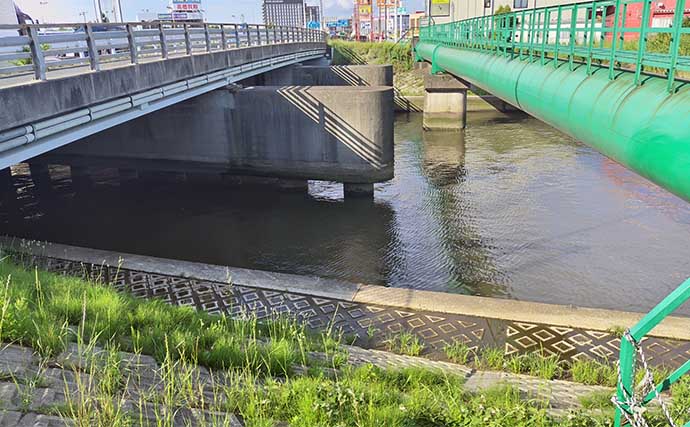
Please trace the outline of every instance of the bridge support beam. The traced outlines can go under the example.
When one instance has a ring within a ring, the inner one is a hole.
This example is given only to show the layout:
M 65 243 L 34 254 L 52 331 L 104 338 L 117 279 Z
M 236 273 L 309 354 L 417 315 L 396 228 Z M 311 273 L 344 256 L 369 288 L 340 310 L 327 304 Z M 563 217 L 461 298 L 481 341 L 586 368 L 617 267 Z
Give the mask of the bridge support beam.
M 133 168 L 142 171 L 230 174 L 301 181 L 299 188 L 304 190 L 308 179 L 342 182 L 371 183 L 386 181 L 393 177 L 393 91 L 391 87 L 297 86 L 268 86 L 243 89 L 220 89 L 180 103 L 73 143 L 43 156 L 40 162 L 73 165 L 86 165 L 102 167 Z
M 424 80 L 425 92 L 423 122 L 423 128 L 430 131 L 437 130 L 458 130 L 466 128 L 467 96 L 468 86 L 455 77 L 449 74 L 426 74 Z

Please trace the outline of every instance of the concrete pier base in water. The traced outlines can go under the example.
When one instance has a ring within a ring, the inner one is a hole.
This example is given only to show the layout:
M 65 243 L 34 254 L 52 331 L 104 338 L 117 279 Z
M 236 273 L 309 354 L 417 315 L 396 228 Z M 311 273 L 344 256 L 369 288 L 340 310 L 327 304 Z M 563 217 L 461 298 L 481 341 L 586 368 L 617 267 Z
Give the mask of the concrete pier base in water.
M 286 191 L 295 192 L 301 192 L 306 194 L 308 191 L 308 180 L 290 179 L 279 179 L 277 182 L 279 188 Z
M 50 196 L 52 192 L 52 183 L 49 171 L 48 165 L 43 163 L 30 162 L 29 167 L 30 171 L 32 180 L 34 184 L 36 193 L 41 196 Z
M 451 75 L 447 74 L 427 74 L 424 79 L 425 91 L 423 122 L 423 128 L 430 131 L 437 130 L 457 130 L 466 128 L 467 100 L 467 96 L 468 86 L 458 79 Z
M 71 166 L 70 171 L 72 182 L 73 189 L 78 193 L 82 192 L 87 191 L 92 188 L 93 182 L 91 178 L 90 171 L 89 167 L 85 166 Z
M 17 213 L 18 209 L 17 194 L 15 189 L 14 182 L 10 168 L 0 170 L 0 204 L 2 204 L 3 208 L 7 213 L 9 217 L 13 217 Z
M 344 183 L 343 185 L 345 198 L 356 197 L 366 197 L 370 198 L 373 197 L 374 191 L 373 184 L 369 183 Z

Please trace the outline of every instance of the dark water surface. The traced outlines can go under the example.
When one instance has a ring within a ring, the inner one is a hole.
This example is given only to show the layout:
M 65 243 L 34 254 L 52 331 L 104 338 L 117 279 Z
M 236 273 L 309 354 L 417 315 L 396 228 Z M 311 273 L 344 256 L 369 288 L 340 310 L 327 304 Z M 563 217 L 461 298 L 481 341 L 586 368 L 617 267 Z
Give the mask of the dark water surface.
M 75 194 L 64 168 L 51 171 L 58 196 L 51 199 L 34 197 L 30 178 L 22 167 L 13 170 L 22 198 L 24 220 L 3 225 L 8 234 L 83 246 L 187 260 L 292 273 L 317 275 L 375 284 L 626 310 L 647 310 L 690 275 L 690 205 L 535 119 L 473 113 L 465 133 L 423 133 L 420 115 L 399 116 L 396 123 L 396 178 L 376 186 L 375 202 L 342 199 L 342 185 L 312 181 L 308 196 L 255 186 L 232 187 L 222 183 L 153 183 L 141 180 L 120 186 L 113 171 L 101 171 L 97 178 L 101 184 L 88 193 Z

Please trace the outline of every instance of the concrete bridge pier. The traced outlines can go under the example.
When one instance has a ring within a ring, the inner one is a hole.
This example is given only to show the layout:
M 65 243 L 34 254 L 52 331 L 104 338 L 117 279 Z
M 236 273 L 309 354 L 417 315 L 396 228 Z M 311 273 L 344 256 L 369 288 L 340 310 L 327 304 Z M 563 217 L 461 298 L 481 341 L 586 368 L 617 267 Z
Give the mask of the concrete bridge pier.
M 70 167 L 70 171 L 73 189 L 74 189 L 76 193 L 82 193 L 88 191 L 92 188 L 93 184 L 91 177 L 91 169 L 87 166 L 78 166 L 72 165 Z
M 354 197 L 358 197 L 362 198 L 365 197 L 369 198 L 373 198 L 374 194 L 374 187 L 372 183 L 344 183 L 344 194 L 345 198 Z
M 449 74 L 426 74 L 424 80 L 425 93 L 423 119 L 423 129 L 430 131 L 438 130 L 441 131 L 454 131 L 466 128 L 467 118 L 467 93 L 469 88 L 464 82 Z
M 41 197 L 51 197 L 53 192 L 52 182 L 49 170 L 48 164 L 44 163 L 30 162 L 29 167 L 32 180 L 34 184 L 36 194 Z
M 10 168 L 0 170 L 0 204 L 2 204 L 3 209 L 6 213 L 8 218 L 11 220 L 18 216 L 19 216 L 19 205 L 13 177 Z

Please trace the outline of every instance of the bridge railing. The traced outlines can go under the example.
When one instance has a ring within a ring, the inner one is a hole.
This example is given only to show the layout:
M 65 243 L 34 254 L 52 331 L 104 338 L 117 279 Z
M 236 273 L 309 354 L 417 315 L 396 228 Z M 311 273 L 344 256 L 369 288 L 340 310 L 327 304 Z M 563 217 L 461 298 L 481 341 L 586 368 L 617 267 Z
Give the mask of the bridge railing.
M 553 6 L 473 18 L 455 22 L 425 26 L 420 31 L 420 40 L 449 46 L 482 51 L 511 58 L 527 59 L 556 67 L 565 62 L 571 70 L 584 64 L 589 75 L 600 67 L 607 67 L 610 80 L 614 78 L 620 68 L 633 71 L 635 84 L 641 84 L 643 73 L 663 73 L 667 77 L 669 91 L 674 90 L 676 81 L 690 70 L 690 25 L 690 21 L 684 18 L 684 7 L 676 7 L 667 19 L 652 19 L 652 9 L 656 4 L 649 0 L 606 0 Z
M 12 25 L 0 25 L 0 32 L 14 34 L 0 37 L 0 77 L 30 74 L 37 80 L 45 80 L 49 71 L 78 67 L 83 67 L 85 72 L 99 70 L 109 63 L 124 62 L 134 64 L 145 61 L 253 46 L 299 42 L 325 42 L 325 33 L 317 30 L 301 28 L 262 25 L 164 22 L 148 23 L 127 23 Z

